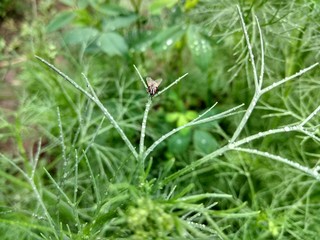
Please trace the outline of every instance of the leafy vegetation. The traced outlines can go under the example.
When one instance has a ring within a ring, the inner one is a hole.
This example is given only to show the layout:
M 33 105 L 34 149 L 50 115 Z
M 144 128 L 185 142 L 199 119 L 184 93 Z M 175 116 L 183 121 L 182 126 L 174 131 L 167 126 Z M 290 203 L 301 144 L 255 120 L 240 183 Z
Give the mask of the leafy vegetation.
M 0 6 L 1 32 L 9 32 L 11 19 L 20 19 L 8 38 L 5 34 L 0 40 L 0 71 L 3 79 L 0 83 L 0 178 L 2 189 L 0 196 L 0 235 L 5 239 L 316 239 L 319 234 L 319 130 L 318 76 L 319 72 L 319 4 L 312 1 L 250 1 L 164 0 L 144 1 L 140 0 L 120 1 L 80 0 L 31 1 L 13 1 L 13 6 L 6 1 Z M 147 93 L 146 76 L 163 79 L 157 93 L 152 97 Z M 23 7 L 33 7 L 21 17 Z

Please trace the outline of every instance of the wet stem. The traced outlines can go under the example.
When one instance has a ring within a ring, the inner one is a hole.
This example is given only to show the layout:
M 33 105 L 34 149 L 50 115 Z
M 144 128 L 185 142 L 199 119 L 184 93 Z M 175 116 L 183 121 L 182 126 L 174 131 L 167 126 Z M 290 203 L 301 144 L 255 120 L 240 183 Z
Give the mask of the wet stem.
M 233 150 L 243 144 L 263 136 L 266 136 L 272 133 L 287 131 L 287 128 L 269 130 L 268 133 L 264 133 L 250 136 L 241 140 L 236 141 L 247 122 L 255 107 L 260 97 L 265 93 L 286 82 L 298 77 L 317 66 L 318 62 L 302 70 L 267 87 L 263 88 L 262 87 L 264 72 L 264 52 L 262 32 L 257 17 L 255 17 L 260 36 L 261 54 L 261 62 L 260 73 L 259 77 L 257 71 L 251 44 L 249 38 L 243 18 L 239 6 L 238 8 L 241 23 L 249 53 L 249 58 L 252 65 L 253 75 L 255 86 L 255 93 L 246 111 L 232 137 L 228 144 L 202 158 L 174 174 L 175 177 L 185 173 L 215 157 L 220 155 L 229 150 Z M 152 103 L 152 98 L 160 95 L 176 84 L 187 75 L 187 73 L 177 79 L 153 96 L 148 98 L 142 120 L 139 147 L 139 152 L 138 154 L 134 147 L 118 124 L 108 111 L 102 104 L 95 93 L 88 80 L 85 75 L 84 77 L 91 93 L 83 89 L 71 79 L 52 65 L 41 58 L 36 56 L 39 60 L 47 65 L 84 94 L 100 108 L 103 113 L 109 120 L 116 129 L 132 153 L 135 158 L 144 169 L 144 163 L 147 157 L 154 149 L 156 147 L 168 137 L 185 128 L 190 126 L 215 120 L 219 118 L 218 114 L 216 118 L 207 117 L 209 118 L 199 120 L 202 115 L 198 118 L 184 125 L 165 134 L 153 143 L 149 148 L 145 150 L 144 142 L 146 134 L 147 119 Z M 290 128 L 290 131 L 299 131 L 311 136 L 313 139 L 317 139 L 313 134 L 299 128 Z M 232 114 L 229 112 L 236 110 L 239 106 L 221 113 L 221 117 L 225 117 Z M 145 82 L 136 66 L 134 66 L 144 87 L 147 88 L 146 82 Z M 303 125 L 312 118 L 315 114 L 301 123 L 299 126 Z M 167 179 L 170 179 L 174 176 L 172 176 Z M 265 153 L 264 156 L 268 156 Z
M 243 18 L 239 6 L 237 6 L 243 31 L 248 49 L 250 62 L 251 60 L 255 86 L 255 93 L 246 111 L 232 137 L 228 144 L 205 156 L 166 178 L 163 182 L 164 185 L 175 179 L 192 171 L 196 168 L 206 163 L 210 160 L 214 158 L 222 155 L 226 152 L 231 150 L 236 151 L 241 151 L 262 156 L 270 159 L 284 163 L 299 170 L 304 172 L 320 181 L 320 174 L 316 171 L 285 158 L 265 152 L 254 149 L 239 148 L 239 146 L 250 142 L 256 139 L 268 136 L 269 135 L 278 133 L 295 131 L 303 133 L 310 137 L 316 141 L 320 142 L 320 139 L 311 132 L 307 131 L 303 126 L 312 119 L 320 110 L 320 105 L 307 117 L 299 124 L 292 126 L 287 125 L 278 129 L 272 129 L 265 132 L 261 132 L 242 139 L 237 141 L 236 141 L 247 122 L 261 96 L 265 93 L 285 83 L 298 77 L 316 67 L 320 63 L 316 63 L 308 67 L 267 87 L 262 88 L 264 72 L 264 52 L 262 32 L 257 17 L 255 17 L 260 36 L 261 54 L 261 71 L 259 77 L 257 71 L 251 44 L 249 38 Z

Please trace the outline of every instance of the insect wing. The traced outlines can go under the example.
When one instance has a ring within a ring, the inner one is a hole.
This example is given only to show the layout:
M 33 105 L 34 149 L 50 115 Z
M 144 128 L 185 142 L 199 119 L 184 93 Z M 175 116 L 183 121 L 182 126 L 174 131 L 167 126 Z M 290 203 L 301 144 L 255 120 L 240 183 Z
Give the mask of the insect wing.
M 148 87 L 152 86 L 155 81 L 151 78 L 149 77 L 146 78 L 146 79 Z
M 152 86 L 157 87 L 159 86 L 162 81 L 162 79 L 153 80 L 152 78 L 148 77 L 146 79 L 148 87 Z
M 157 87 L 161 84 L 162 80 L 163 79 L 158 79 L 154 81 L 154 83 L 156 86 Z

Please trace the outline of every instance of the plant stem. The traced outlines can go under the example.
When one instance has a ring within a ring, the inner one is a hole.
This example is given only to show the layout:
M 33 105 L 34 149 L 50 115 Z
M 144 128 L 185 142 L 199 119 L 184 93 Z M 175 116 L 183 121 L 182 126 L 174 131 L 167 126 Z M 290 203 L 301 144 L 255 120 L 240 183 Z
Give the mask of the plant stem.
M 115 128 L 128 147 L 130 149 L 136 160 L 138 160 L 138 154 L 135 148 L 125 134 L 122 129 L 113 117 L 109 112 L 103 105 L 96 95 L 95 94 L 87 78 L 84 76 L 85 80 L 86 80 L 89 87 L 94 95 L 95 96 L 93 96 L 87 92 L 87 91 L 82 88 L 74 81 L 69 77 L 54 66 L 45 60 L 38 56 L 35 56 L 36 58 L 48 66 L 57 73 L 70 83 L 78 90 L 81 92 L 98 106 L 103 113 L 109 120 L 110 122 Z
M 259 84 L 258 80 L 258 76 L 256 67 L 254 57 L 252 50 L 252 48 L 248 34 L 244 20 L 239 6 L 237 4 L 237 9 L 240 17 L 242 29 L 243 30 L 247 45 L 249 54 L 252 67 L 253 71 L 254 81 L 256 90 L 259 89 L 260 84 Z M 259 28 L 259 23 L 258 26 Z
M 184 125 L 174 129 L 167 133 L 162 136 L 151 145 L 144 153 L 142 159 L 145 160 L 145 159 L 159 144 L 172 135 L 176 133 L 185 128 L 200 124 L 205 123 L 226 117 L 227 116 L 229 116 L 229 113 L 234 111 L 244 105 L 242 104 L 238 106 L 216 115 L 203 119 L 197 120 L 201 117 L 207 113 L 208 111 L 205 112 L 195 119 L 189 122 Z
M 187 73 L 185 73 L 185 74 L 177 79 L 169 85 L 162 90 L 160 91 L 156 94 L 153 96 L 155 97 L 161 94 L 167 90 L 171 87 L 176 84 L 186 76 L 189 74 Z
M 243 148 L 238 148 L 240 147 L 236 148 L 233 150 L 245 152 L 261 156 L 278 161 L 286 164 L 299 170 L 304 172 L 318 180 L 320 180 L 320 174 L 316 171 L 304 166 L 290 160 L 277 155 L 272 154 L 267 152 L 260 151 L 255 149 Z
M 147 102 L 146 105 L 144 114 L 141 129 L 140 139 L 139 150 L 139 154 L 141 158 L 144 152 L 144 141 L 145 137 L 146 127 L 148 115 L 152 103 L 152 99 L 153 98 L 149 97 Z

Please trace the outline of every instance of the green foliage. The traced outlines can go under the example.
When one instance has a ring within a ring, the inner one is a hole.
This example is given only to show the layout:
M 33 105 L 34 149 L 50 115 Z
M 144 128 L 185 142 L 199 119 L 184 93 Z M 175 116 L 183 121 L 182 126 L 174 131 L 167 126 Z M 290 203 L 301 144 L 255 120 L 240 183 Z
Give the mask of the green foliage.
M 6 81 L 1 82 L 0 99 L 0 182 L 2 188 L 0 196 L 0 236 L 4 239 L 291 239 L 316 239 L 319 234 L 319 179 L 314 178 L 318 173 L 319 145 L 318 114 L 310 115 L 318 106 L 318 66 L 264 94 L 246 119 L 242 110 L 248 109 L 256 89 L 251 63 L 254 59 L 258 75 L 264 70 L 263 89 L 319 61 L 319 5 L 314 1 L 242 1 L 240 6 L 249 36 L 254 58 L 249 53 L 236 6 L 239 1 L 200 1 L 196 0 L 176 1 L 142 1 L 58 0 L 34 1 L 33 12 L 27 13 L 16 42 L 0 43 L 8 54 L 0 59 L 0 73 Z M 189 74 L 162 94 L 151 99 L 139 80 L 140 71 L 144 80 L 146 76 L 164 79 L 159 88 L 160 92 L 185 73 Z M 16 107 L 11 110 L 4 107 L 9 94 L 3 94 L 2 84 L 9 83 L 19 85 L 12 96 L 18 96 Z M 35 59 L 34 55 L 40 56 L 64 73 L 59 74 Z M 5 0 L 0 9 L 0 16 L 7 19 L 11 6 Z M 146 115 L 145 138 L 140 152 L 142 122 Z M 235 140 L 231 142 L 242 119 L 248 120 Z M 255 16 L 259 22 L 265 47 L 261 46 L 259 28 Z M 77 85 L 69 85 L 64 74 L 73 79 Z M 290 130 L 307 120 L 300 131 Z M 246 104 L 235 111 L 225 112 L 243 103 Z M 219 103 L 208 112 L 203 112 L 215 103 Z M 144 106 L 148 101 L 152 102 L 150 110 Z M 16 71 L 14 77 L 9 77 L 12 70 Z M 222 118 L 212 119 L 224 113 Z M 293 164 L 288 164 L 287 159 L 291 159 Z M 82 94 L 75 90 L 82 88 Z M 98 98 L 103 107 L 97 104 Z
M 124 55 L 128 53 L 128 47 L 126 43 L 123 38 L 119 34 L 111 32 L 109 33 L 105 33 L 100 36 L 97 43 L 100 47 L 102 51 L 110 55 L 110 56 L 119 55 Z
M 0 19 L 4 19 L 9 18 L 15 16 L 15 17 L 19 17 L 22 15 L 23 11 L 27 4 L 20 1 L 14 0 L 2 0 L 0 4 Z
M 200 130 L 196 130 L 193 136 L 193 141 L 195 146 L 195 150 L 199 152 L 203 155 L 210 154 L 208 153 L 212 152 L 217 149 L 219 145 L 215 138 L 210 134 L 208 132 Z
M 66 12 L 62 12 L 56 15 L 54 19 L 53 18 L 49 24 L 48 23 L 47 30 L 48 32 L 52 32 L 60 29 L 64 27 L 70 23 L 72 22 L 72 21 L 76 16 L 76 14 L 74 12 L 70 11 L 64 11 Z
M 187 40 L 190 51 L 195 63 L 201 70 L 205 71 L 209 66 L 211 62 L 212 56 L 212 48 L 208 40 L 207 40 L 201 35 L 200 31 L 200 27 L 194 25 L 190 25 L 188 31 L 187 36 Z
M 150 238 L 155 239 L 167 237 L 174 229 L 174 218 L 172 214 L 166 213 L 161 205 L 151 201 L 152 200 L 142 198 L 137 200 L 137 207 L 130 206 L 127 211 L 127 220 L 129 228 L 133 232 L 132 239 L 146 239 Z
M 177 4 L 178 0 L 154 0 L 150 5 L 150 12 L 153 14 L 161 14 L 161 11 L 166 8 L 171 8 L 175 5 Z

